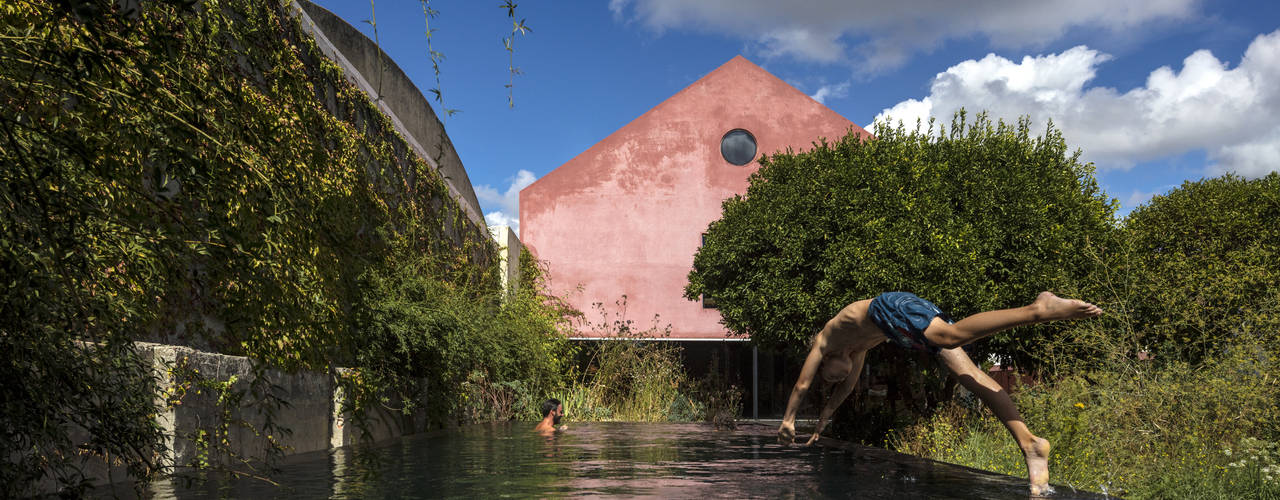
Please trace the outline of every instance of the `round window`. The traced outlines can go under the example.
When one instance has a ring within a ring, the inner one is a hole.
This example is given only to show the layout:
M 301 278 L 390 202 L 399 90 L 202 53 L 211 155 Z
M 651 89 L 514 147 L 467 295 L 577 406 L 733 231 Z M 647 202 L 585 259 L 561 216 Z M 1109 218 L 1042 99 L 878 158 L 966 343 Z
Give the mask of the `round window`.
M 754 159 L 757 149 L 756 141 L 753 135 L 749 132 L 743 129 L 734 129 L 725 134 L 722 139 L 721 146 L 721 152 L 724 159 L 730 163 L 736 165 L 745 165 L 749 163 Z

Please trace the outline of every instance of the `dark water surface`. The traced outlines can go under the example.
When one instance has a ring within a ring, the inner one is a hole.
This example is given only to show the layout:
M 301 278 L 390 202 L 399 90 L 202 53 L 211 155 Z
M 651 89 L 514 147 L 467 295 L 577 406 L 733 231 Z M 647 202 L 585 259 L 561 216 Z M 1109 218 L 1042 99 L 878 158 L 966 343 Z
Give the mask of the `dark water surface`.
M 824 439 L 825 447 L 777 446 L 772 426 L 746 425 L 735 431 L 715 431 L 703 424 L 573 423 L 569 430 L 549 439 L 529 432 L 529 423 L 472 426 L 457 432 L 408 437 L 372 450 L 374 464 L 346 450 L 290 457 L 275 478 L 280 488 L 255 479 L 164 480 L 153 486 L 151 498 L 528 498 L 588 496 L 687 498 L 927 498 L 984 499 L 1029 497 L 1025 480 Z M 1098 498 L 1102 496 L 1061 487 L 1051 498 Z

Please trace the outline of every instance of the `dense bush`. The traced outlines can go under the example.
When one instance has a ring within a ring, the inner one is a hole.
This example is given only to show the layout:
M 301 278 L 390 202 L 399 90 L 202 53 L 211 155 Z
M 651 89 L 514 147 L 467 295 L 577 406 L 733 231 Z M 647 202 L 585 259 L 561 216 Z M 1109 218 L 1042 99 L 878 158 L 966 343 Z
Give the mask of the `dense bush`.
M 1097 263 L 1086 256 L 1086 248 L 1107 237 L 1114 208 L 1098 189 L 1090 166 L 1081 164 L 1055 128 L 1033 137 L 1028 122 L 992 124 L 983 114 L 970 124 L 962 112 L 956 116 L 949 131 L 915 130 L 877 126 L 874 139 L 850 135 L 834 143 L 819 142 L 811 151 L 763 156 L 746 194 L 725 200 L 722 217 L 709 226 L 704 244 L 695 257 L 685 295 L 692 299 L 704 294 L 715 298 L 725 325 L 735 333 L 747 333 L 761 347 L 799 349 L 836 312 L 849 303 L 888 291 L 907 290 L 934 301 L 958 319 L 979 311 L 1024 305 L 1045 289 L 1060 289 L 1092 271 Z M 1058 328 L 1052 325 L 988 339 L 980 347 L 1026 363 L 1035 359 L 1012 340 L 1037 338 Z
M 359 378 L 348 383 L 348 393 L 355 396 L 357 412 L 387 396 L 372 389 L 401 388 L 418 389 L 417 381 L 425 381 L 427 389 L 418 393 L 401 393 L 398 403 L 425 406 L 434 425 L 481 420 L 504 420 L 529 415 L 541 400 L 534 399 L 568 383 L 574 351 L 567 338 L 568 323 L 558 310 L 545 305 L 537 275 L 529 276 L 532 280 L 506 297 L 480 294 L 435 275 L 440 266 L 426 258 L 404 255 L 394 259 L 395 268 L 369 271 L 362 277 L 367 290 L 357 311 L 364 334 L 349 366 L 360 367 Z
M 1020 305 L 1042 288 L 1094 300 L 1108 311 L 1103 317 L 991 337 L 976 345 L 1033 370 L 1040 385 L 1024 387 L 1014 396 L 1031 429 L 1054 443 L 1051 467 L 1053 483 L 1144 498 L 1280 497 L 1280 347 L 1280 173 L 1249 181 L 1232 175 L 1188 183 L 1138 208 L 1125 220 L 1112 222 L 1113 206 L 1097 188 L 1089 168 L 1078 163 L 1056 130 L 1033 140 L 1025 125 L 964 124 L 960 115 L 949 133 L 932 135 L 880 127 L 871 141 L 851 137 L 798 154 L 786 153 L 762 159 L 746 195 L 725 201 L 723 218 L 711 224 L 685 291 L 690 298 L 705 294 L 716 298 L 727 326 L 765 346 L 804 347 L 806 338 L 843 304 L 888 290 L 905 289 L 935 301 L 958 318 L 981 310 Z M 899 451 L 1015 475 L 1025 475 L 1024 459 L 1002 425 L 970 395 L 897 412 L 868 408 L 859 397 L 839 412 L 831 432 L 877 444 L 888 430 L 888 444 Z M 940 367 L 907 354 L 872 353 L 872 374 L 886 357 L 900 356 L 887 368 L 921 374 L 896 378 L 936 385 Z
M 1064 335 L 1045 344 L 1043 385 L 1023 388 L 1015 397 L 1031 429 L 1054 443 L 1051 467 L 1053 482 L 1144 498 L 1217 498 L 1280 497 L 1280 457 L 1273 452 L 1280 440 L 1280 322 L 1276 252 L 1280 221 L 1275 215 L 1280 197 L 1280 173 L 1254 180 L 1228 176 L 1187 183 L 1133 211 L 1108 253 L 1097 256 L 1108 264 L 1079 284 L 1107 306 L 1107 314 L 1096 320 L 1071 324 Z M 1000 425 L 986 410 L 958 402 L 919 424 L 898 431 L 891 442 L 898 450 L 937 459 L 1012 474 L 1025 474 L 1019 452 Z
M 1238 336 L 1257 336 L 1261 332 L 1280 330 L 1280 255 L 1280 172 L 1250 181 L 1231 175 L 1188 183 L 1134 210 L 1124 222 L 1125 252 L 1117 252 L 1116 268 L 1128 273 L 1131 285 L 1126 306 L 1132 309 L 1137 342 L 1158 357 L 1174 357 L 1194 361 L 1215 352 Z

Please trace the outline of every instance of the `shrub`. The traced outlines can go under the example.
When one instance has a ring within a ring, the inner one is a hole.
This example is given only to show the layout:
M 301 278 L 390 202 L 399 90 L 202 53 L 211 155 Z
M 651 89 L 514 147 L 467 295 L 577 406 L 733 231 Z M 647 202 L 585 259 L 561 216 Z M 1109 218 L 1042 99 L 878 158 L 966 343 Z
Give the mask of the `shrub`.
M 835 143 L 818 142 L 811 151 L 780 153 L 762 158 L 746 194 L 724 201 L 722 218 L 711 223 L 690 273 L 685 295 L 691 300 L 705 294 L 716 299 L 725 326 L 765 348 L 801 349 L 826 320 L 849 303 L 887 291 L 907 290 L 932 300 L 958 318 L 981 311 L 1024 305 L 1043 290 L 1060 288 L 1091 272 L 1097 264 L 1084 256 L 1087 248 L 1110 235 L 1113 206 L 1099 191 L 1090 165 L 1080 164 L 1077 153 L 1070 153 L 1060 133 L 1051 127 L 1041 137 L 1032 136 L 1027 119 L 1015 125 L 993 124 L 983 114 L 970 124 L 962 112 L 954 118 L 949 133 L 877 126 L 875 140 L 849 135 Z M 1034 353 L 1016 348 L 1037 345 L 1031 340 L 1059 328 L 1049 324 L 986 340 L 978 348 L 1027 363 L 1035 360 Z
M 1051 477 L 1054 483 L 1145 498 L 1196 497 L 1252 497 L 1261 494 L 1280 495 L 1280 483 L 1272 444 L 1280 439 L 1280 388 L 1274 382 L 1280 375 L 1280 334 L 1274 332 L 1259 338 L 1238 341 L 1214 356 L 1195 364 L 1179 361 L 1160 363 L 1115 354 L 1104 366 L 1096 363 L 1081 364 L 1077 371 L 1061 365 L 1058 378 L 1033 387 L 1023 387 L 1014 396 L 1031 431 L 1053 442 Z M 1000 423 L 984 407 L 953 402 L 921 423 L 895 432 L 889 443 L 894 449 L 935 459 L 1015 475 L 1026 475 L 1020 453 Z M 1129 349 L 1123 343 L 1116 350 Z
M 742 392 L 738 388 L 729 386 L 716 376 L 716 366 L 711 367 L 711 375 L 704 379 L 692 380 L 684 370 L 682 351 L 678 345 L 661 340 L 670 333 L 670 326 L 660 327 L 656 315 L 650 328 L 639 330 L 632 320 L 625 319 L 625 296 L 617 303 L 619 310 L 611 321 L 601 303 L 595 305 L 602 318 L 599 324 L 587 324 L 587 330 L 603 334 L 611 340 L 595 341 L 585 347 L 583 354 L 586 359 L 578 380 L 571 386 L 556 395 L 575 420 L 610 420 L 647 422 L 666 421 L 709 421 L 728 428 L 737 414 Z
M 1280 498 L 1274 447 L 1280 432 L 1280 332 L 1280 302 L 1277 298 L 1277 201 L 1280 197 L 1280 173 L 1247 181 L 1231 175 L 1186 184 L 1134 211 L 1106 251 L 1089 255 L 1099 263 L 1098 270 L 1075 284 L 1108 311 L 1096 320 L 1072 323 L 1041 347 L 1044 385 L 1024 388 L 1014 396 L 1031 429 L 1054 443 L 1051 469 L 1054 482 L 1140 498 Z M 953 403 L 926 421 L 896 432 L 890 442 L 901 451 L 1006 473 L 1024 474 L 1018 450 L 988 411 Z
M 1178 358 L 1194 361 L 1212 353 L 1232 339 L 1280 329 L 1280 199 L 1280 173 L 1274 173 L 1251 181 L 1232 175 L 1186 183 L 1134 210 L 1126 220 L 1122 231 L 1126 247 L 1115 256 L 1119 270 L 1129 274 L 1126 306 L 1132 309 L 1137 342 L 1159 358 Z
M 424 404 L 434 425 L 461 422 L 508 420 L 535 410 L 534 396 L 563 385 L 569 378 L 573 350 L 564 331 L 565 320 L 541 301 L 537 281 L 503 298 L 496 294 L 452 284 L 449 279 L 437 275 L 440 266 L 422 256 L 400 255 L 392 268 L 365 273 L 363 302 L 356 308 L 359 329 L 367 333 L 353 350 L 352 366 L 359 368 L 370 389 L 414 388 L 421 379 L 426 389 L 418 394 L 403 394 L 401 399 L 412 407 Z M 350 389 L 358 406 L 376 404 L 385 394 Z

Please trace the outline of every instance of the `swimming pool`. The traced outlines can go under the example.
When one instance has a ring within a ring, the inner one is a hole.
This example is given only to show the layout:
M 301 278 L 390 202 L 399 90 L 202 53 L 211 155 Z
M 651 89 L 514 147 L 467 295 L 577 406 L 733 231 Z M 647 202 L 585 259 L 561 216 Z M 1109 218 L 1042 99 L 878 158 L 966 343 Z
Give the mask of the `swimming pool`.
M 952 498 L 959 499 L 1028 498 L 1026 480 L 828 440 L 824 447 L 777 446 L 772 426 L 745 424 L 735 431 L 716 431 L 703 424 L 572 423 L 568 431 L 549 438 L 529 432 L 532 423 L 473 425 L 454 432 L 412 436 L 357 454 L 347 450 L 295 456 L 284 462 L 275 487 L 259 480 L 219 478 L 193 482 L 169 478 L 153 486 L 152 498 L 462 498 L 604 496 L 684 498 L 730 497 L 805 498 Z M 1097 495 L 1060 486 L 1052 498 L 1103 498 Z

